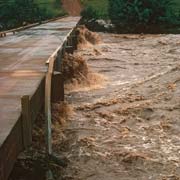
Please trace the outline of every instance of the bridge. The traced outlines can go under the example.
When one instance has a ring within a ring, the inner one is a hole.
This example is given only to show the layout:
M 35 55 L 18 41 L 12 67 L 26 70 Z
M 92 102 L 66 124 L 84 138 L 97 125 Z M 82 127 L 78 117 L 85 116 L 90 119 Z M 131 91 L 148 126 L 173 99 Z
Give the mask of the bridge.
M 61 58 L 65 48 L 71 47 L 68 45 L 72 45 L 73 31 L 80 19 L 79 17 L 64 17 L 47 23 L 36 26 L 17 32 L 14 29 L 13 33 L 9 32 L 6 37 L 0 38 L 0 180 L 5 180 L 8 178 L 18 154 L 31 144 L 32 133 L 32 127 L 38 113 L 44 105 L 45 97 L 45 80 L 48 69 L 48 65 L 52 60 L 54 66 L 53 70 L 52 87 L 52 94 L 57 96 L 52 96 L 52 100 L 63 99 L 63 87 L 61 86 L 62 78 L 60 71 Z M 62 93 L 53 93 L 58 91 Z

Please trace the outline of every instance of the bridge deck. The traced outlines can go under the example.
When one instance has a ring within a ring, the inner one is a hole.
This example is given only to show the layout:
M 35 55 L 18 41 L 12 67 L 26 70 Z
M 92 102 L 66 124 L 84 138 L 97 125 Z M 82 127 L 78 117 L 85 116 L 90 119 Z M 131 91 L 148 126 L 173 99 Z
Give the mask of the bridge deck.
M 55 21 L 44 24 L 19 32 L 15 35 L 10 35 L 0 39 L 0 180 L 6 179 L 9 174 L 18 153 L 24 148 L 23 144 L 22 135 L 21 102 L 21 97 L 24 95 L 30 95 L 31 99 L 36 95 L 36 92 L 44 80 L 47 69 L 46 62 L 55 50 L 64 43 L 64 40 L 72 29 L 76 26 L 79 20 L 79 17 L 66 17 Z M 40 98 L 34 98 L 37 104 Z

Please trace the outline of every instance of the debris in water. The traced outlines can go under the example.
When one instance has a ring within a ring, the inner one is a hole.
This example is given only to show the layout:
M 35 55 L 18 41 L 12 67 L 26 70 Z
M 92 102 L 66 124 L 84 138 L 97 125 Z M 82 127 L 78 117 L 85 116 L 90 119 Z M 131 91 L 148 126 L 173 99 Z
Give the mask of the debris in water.
M 54 122 L 58 122 L 61 126 L 64 125 L 65 121 L 72 115 L 73 115 L 74 111 L 73 112 L 73 107 L 65 101 L 63 101 L 56 103 L 52 104 L 52 121 Z
M 94 32 L 89 31 L 84 25 L 79 26 L 76 30 L 77 38 L 77 43 L 78 49 L 83 49 L 89 47 L 91 47 L 92 45 L 99 44 L 101 42 L 101 38 L 100 35 Z
M 62 69 L 64 77 L 65 83 L 71 83 L 75 81 L 80 84 L 82 81 L 86 81 L 87 80 L 87 76 L 89 71 L 86 61 L 80 56 L 73 54 L 74 55 L 68 54 L 67 53 L 64 55 Z
M 101 74 L 92 72 L 88 67 L 86 60 L 80 56 L 76 54 L 68 54 L 66 53 L 63 60 L 62 70 L 63 72 L 65 84 L 65 89 L 68 90 L 78 90 L 83 88 L 83 90 L 86 90 L 99 88 L 103 86 L 105 84 L 106 78 L 102 75 Z

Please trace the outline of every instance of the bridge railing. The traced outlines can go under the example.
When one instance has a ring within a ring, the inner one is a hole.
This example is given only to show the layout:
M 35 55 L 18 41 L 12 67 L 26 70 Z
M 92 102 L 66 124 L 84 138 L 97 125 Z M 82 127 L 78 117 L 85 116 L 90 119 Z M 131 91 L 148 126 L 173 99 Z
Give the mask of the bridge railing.
M 7 149 L 10 144 L 16 143 L 10 151 L 10 153 L 7 158 L 4 154 L 0 154 L 0 160 L 1 158 L 0 167 L 0 179 L 7 180 L 8 177 L 13 167 L 14 162 L 18 154 L 23 150 L 27 148 L 31 145 L 32 141 L 32 135 L 33 125 L 38 115 L 38 113 L 44 109 L 45 116 L 46 122 L 46 145 L 47 154 L 52 154 L 51 131 L 51 103 L 65 100 L 64 99 L 64 84 L 62 70 L 62 62 L 63 56 L 65 52 L 72 52 L 75 48 L 73 41 L 75 38 L 75 26 L 67 35 L 63 42 L 49 58 L 46 63 L 48 69 L 45 76 L 40 80 L 38 87 L 33 95 L 26 94 L 22 96 L 21 101 L 22 110 L 18 122 L 13 129 L 6 142 Z M 18 141 L 16 140 L 18 136 Z

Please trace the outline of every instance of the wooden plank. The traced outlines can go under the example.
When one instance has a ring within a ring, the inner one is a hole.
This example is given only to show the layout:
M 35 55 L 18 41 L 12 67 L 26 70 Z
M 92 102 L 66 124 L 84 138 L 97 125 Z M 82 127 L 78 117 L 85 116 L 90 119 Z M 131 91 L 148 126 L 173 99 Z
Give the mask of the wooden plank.
M 45 113 L 46 129 L 46 151 L 48 155 L 51 155 L 52 153 L 52 144 L 51 133 L 52 135 L 51 128 L 51 123 L 52 125 L 51 120 L 51 80 L 52 76 L 51 73 L 47 73 L 46 77 L 45 90 Z
M 23 95 L 29 94 L 28 95 L 32 96 L 36 91 L 36 90 L 39 86 L 40 83 L 45 75 L 45 73 L 31 72 L 26 71 L 24 72 L 11 72 L 1 73 L 0 71 L 0 96 L 19 96 L 19 100 Z
M 62 101 L 64 101 L 64 82 L 63 78 L 64 80 L 62 73 L 58 72 L 54 72 L 52 78 L 52 88 L 51 97 L 51 101 L 52 103 L 56 103 Z
M 24 147 L 26 148 L 31 144 L 32 140 L 32 123 L 31 118 L 30 103 L 30 97 L 27 95 L 26 95 L 21 98 L 22 112 L 22 119 L 23 135 L 23 139 Z
M 54 70 L 54 64 L 59 52 L 61 48 L 60 49 L 58 48 L 49 59 L 49 64 L 48 71 L 46 75 L 45 88 L 45 111 L 46 127 L 46 150 L 48 155 L 51 155 L 52 153 L 52 140 L 51 123 L 52 125 L 51 118 L 51 93 L 52 81 L 52 77 Z
M 30 28 L 37 26 L 41 24 L 45 24 L 50 22 L 53 21 L 67 17 L 67 15 L 63 15 L 65 16 L 58 17 L 43 21 L 36 23 L 31 24 L 19 27 L 20 28 L 16 28 L 4 31 L 0 31 L 0 37 L 6 37 L 6 35 L 10 35 L 12 33 L 14 36 L 15 32 L 17 32 Z
M 0 180 L 7 180 L 9 175 L 11 172 L 15 162 L 16 158 L 18 155 L 23 149 L 22 132 L 21 116 L 17 121 L 17 122 L 11 131 L 9 135 L 3 144 L 0 149 Z
M 33 95 L 30 100 L 30 101 L 31 117 L 33 124 L 40 110 L 41 111 L 42 109 L 44 104 L 45 90 L 45 76 L 40 83 L 36 91 Z

